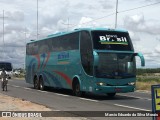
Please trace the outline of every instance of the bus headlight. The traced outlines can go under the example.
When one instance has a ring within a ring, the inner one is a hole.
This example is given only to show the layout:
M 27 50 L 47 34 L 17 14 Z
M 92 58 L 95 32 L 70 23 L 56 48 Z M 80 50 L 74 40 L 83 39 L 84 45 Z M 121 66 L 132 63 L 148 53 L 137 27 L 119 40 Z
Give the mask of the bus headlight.
M 129 85 L 135 85 L 135 82 L 131 82 L 129 83 L 127 84 Z
M 102 82 L 98 82 L 97 85 L 102 86 L 106 86 L 106 83 Z

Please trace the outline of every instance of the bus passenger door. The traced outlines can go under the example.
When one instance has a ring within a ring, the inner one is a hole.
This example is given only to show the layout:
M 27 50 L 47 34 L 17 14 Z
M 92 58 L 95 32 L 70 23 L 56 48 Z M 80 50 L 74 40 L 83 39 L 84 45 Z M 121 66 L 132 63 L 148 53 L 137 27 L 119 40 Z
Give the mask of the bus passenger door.
M 90 92 L 92 91 L 92 87 L 94 83 L 93 74 L 93 50 L 92 43 L 90 35 L 88 31 L 82 31 L 81 33 L 80 48 L 81 62 L 84 72 L 82 80 L 83 78 L 83 86 L 85 86 L 87 90 L 91 91 Z

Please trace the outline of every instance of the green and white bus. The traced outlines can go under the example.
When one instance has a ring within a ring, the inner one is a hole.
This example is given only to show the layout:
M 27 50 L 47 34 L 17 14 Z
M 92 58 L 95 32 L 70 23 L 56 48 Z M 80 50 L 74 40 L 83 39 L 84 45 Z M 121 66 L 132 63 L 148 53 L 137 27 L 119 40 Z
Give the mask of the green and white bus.
M 109 96 L 114 96 L 116 93 L 133 92 L 135 91 L 136 79 L 136 67 L 135 56 L 139 56 L 141 61 L 141 65 L 144 66 L 145 62 L 143 55 L 140 53 L 135 53 L 131 40 L 127 31 L 115 29 L 99 28 L 83 28 L 68 32 L 63 32 L 47 36 L 46 38 L 34 41 L 27 43 L 26 50 L 26 82 L 33 84 L 35 89 L 44 90 L 45 86 L 57 88 L 71 89 L 76 96 L 81 96 L 84 92 L 89 92 L 97 94 L 106 94 Z

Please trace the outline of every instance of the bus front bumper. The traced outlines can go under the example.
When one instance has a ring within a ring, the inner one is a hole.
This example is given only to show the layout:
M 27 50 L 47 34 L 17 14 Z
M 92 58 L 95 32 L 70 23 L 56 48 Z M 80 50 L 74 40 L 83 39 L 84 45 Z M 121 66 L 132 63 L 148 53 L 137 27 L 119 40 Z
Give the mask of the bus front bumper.
M 133 92 L 135 91 L 135 85 L 129 85 L 125 86 L 97 86 L 94 90 L 95 93 L 120 93 Z

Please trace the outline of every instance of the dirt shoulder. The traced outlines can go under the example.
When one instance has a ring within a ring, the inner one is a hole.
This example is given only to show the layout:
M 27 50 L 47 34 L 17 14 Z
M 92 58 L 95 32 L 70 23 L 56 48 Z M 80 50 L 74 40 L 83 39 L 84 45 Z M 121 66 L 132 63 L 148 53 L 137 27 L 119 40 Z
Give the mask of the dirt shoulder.
M 22 99 L 12 97 L 5 95 L 2 93 L 0 93 L 0 111 L 52 111 L 51 109 L 46 107 L 42 105 L 36 104 L 29 101 L 26 101 Z M 21 119 L 26 120 L 83 120 L 87 118 L 75 117 L 44 117 L 40 118 L 42 117 L 35 118 L 31 117 L 32 118 L 24 118 L 24 117 L 22 118 L 18 117 L 14 118 L 6 117 L 1 117 L 0 120 L 23 120 Z

